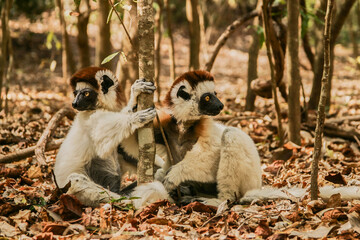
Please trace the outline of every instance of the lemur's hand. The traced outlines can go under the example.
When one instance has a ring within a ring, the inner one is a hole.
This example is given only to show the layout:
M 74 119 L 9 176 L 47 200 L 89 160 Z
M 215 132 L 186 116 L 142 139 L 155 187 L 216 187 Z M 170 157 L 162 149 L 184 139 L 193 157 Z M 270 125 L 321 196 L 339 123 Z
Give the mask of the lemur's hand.
M 144 125 L 147 123 L 152 122 L 156 115 L 156 109 L 153 107 L 147 109 L 138 111 L 133 113 L 133 123 L 141 123 L 139 124 Z
M 134 97 L 136 97 L 141 93 L 149 93 L 149 94 L 153 93 L 156 89 L 156 88 L 152 82 L 148 82 L 143 78 L 144 79 L 139 79 L 135 81 L 133 85 L 131 87 L 131 95 L 132 93 Z

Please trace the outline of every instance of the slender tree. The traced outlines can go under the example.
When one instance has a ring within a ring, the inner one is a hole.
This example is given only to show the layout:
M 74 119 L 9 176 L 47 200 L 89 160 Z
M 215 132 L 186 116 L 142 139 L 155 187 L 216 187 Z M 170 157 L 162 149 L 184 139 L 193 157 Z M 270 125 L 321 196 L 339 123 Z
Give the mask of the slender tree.
M 322 77 L 321 82 L 321 86 L 320 101 L 318 107 L 318 111 L 316 127 L 315 133 L 314 152 L 312 163 L 311 174 L 311 199 L 315 201 L 318 197 L 318 165 L 321 155 L 322 139 L 325 117 L 325 108 L 328 96 L 329 79 L 331 64 L 331 44 L 334 44 L 331 42 L 332 28 L 332 17 L 334 5 L 334 0 L 328 0 L 325 18 L 324 43 L 324 64 Z
M 77 7 L 77 11 L 79 14 L 77 24 L 78 31 L 77 42 L 79 50 L 81 68 L 86 67 L 91 65 L 90 60 L 90 56 L 89 39 L 87 30 L 90 14 L 91 12 L 89 0 L 84 0 L 80 2 L 80 3 Z
M 171 17 L 172 15 L 170 5 L 170 0 L 164 0 L 164 4 L 166 9 L 166 18 L 168 34 L 170 39 L 170 47 L 169 51 L 170 65 L 170 78 L 173 82 L 175 79 L 176 74 L 175 65 L 175 57 L 174 42 L 172 28 L 172 24 Z
M 315 66 L 313 81 L 313 84 L 309 101 L 308 105 L 309 109 L 316 109 L 318 105 L 320 96 L 321 88 L 321 83 L 322 75 L 324 64 L 324 46 L 322 41 L 318 41 L 316 48 L 316 54 L 314 66 Z M 352 7 L 357 0 L 344 0 L 341 5 L 340 8 L 337 12 L 336 17 L 334 13 L 334 23 L 332 26 L 332 31 L 331 42 L 335 43 L 338 36 Z M 327 98 L 327 106 L 329 106 L 331 97 L 330 90 L 331 92 L 331 83 L 333 68 L 331 67 L 329 78 L 329 89 L 328 87 L 329 94 L 329 98 Z M 326 0 L 321 0 L 320 9 L 325 9 L 326 4 Z M 318 10 L 317 16 L 321 16 L 318 18 L 322 19 L 323 11 Z M 331 50 L 333 53 L 335 44 L 331 44 Z M 334 54 L 331 54 L 332 58 L 331 61 L 333 66 L 334 57 L 333 59 Z M 322 28 L 321 23 L 319 27 L 320 30 Z
M 157 87 L 158 102 L 160 102 L 161 91 L 160 82 L 161 61 L 161 51 L 162 31 L 162 26 L 163 6 L 163 0 L 157 0 L 158 6 L 158 8 L 155 17 L 156 27 L 157 33 L 155 51 L 156 66 L 155 71 L 155 80 Z
M 60 21 L 61 32 L 62 36 L 62 67 L 63 77 L 64 81 L 67 81 L 67 75 L 68 73 L 72 74 L 75 72 L 76 68 L 75 61 L 74 62 L 72 51 L 70 46 L 69 37 L 66 28 L 66 22 L 64 16 L 62 0 L 55 0 L 56 6 L 58 9 L 58 13 Z
M 123 20 L 124 25 L 127 29 L 132 40 L 131 43 L 124 30 L 123 31 L 123 36 L 121 40 L 121 49 L 123 53 L 119 56 L 119 60 L 117 65 L 116 74 L 122 87 L 122 89 L 126 90 L 126 82 L 128 81 L 132 82 L 139 78 L 138 58 L 137 53 L 138 55 L 138 50 L 139 44 L 138 40 L 137 15 L 137 10 L 136 2 L 132 0 L 127 0 L 126 4 L 132 7 L 130 10 L 125 10 Z
M 96 48 L 95 65 L 100 66 L 102 61 L 109 55 L 112 53 L 112 47 L 110 39 L 110 23 L 111 22 L 107 23 L 107 18 L 110 10 L 110 6 L 108 0 L 98 0 L 98 18 L 97 16 L 98 33 L 96 39 Z M 112 61 L 111 61 L 107 63 L 103 65 L 103 66 L 107 68 L 112 69 Z
M 199 60 L 200 50 L 201 36 L 200 23 L 198 9 L 198 0 L 186 0 L 186 14 L 188 22 L 189 29 L 190 47 L 190 54 L 189 69 L 192 70 L 196 70 L 200 68 L 200 58 Z
M 301 120 L 300 97 L 300 83 L 299 60 L 299 30 L 298 26 L 299 22 L 299 0 L 294 0 L 290 1 L 287 1 L 288 23 L 287 46 L 287 52 L 286 50 L 287 58 L 287 77 L 289 84 L 288 113 L 289 119 L 289 140 L 299 145 L 301 144 L 300 129 Z
M 259 16 L 258 16 L 254 18 L 253 24 L 254 28 L 253 28 L 251 33 L 252 37 L 252 41 L 249 50 L 248 57 L 249 55 L 247 74 L 248 72 L 247 81 L 247 91 L 245 109 L 247 111 L 253 111 L 255 107 L 254 102 L 255 104 L 256 95 L 252 89 L 251 88 L 251 83 L 253 80 L 258 78 L 258 70 L 257 72 L 258 64 L 258 58 L 260 47 L 260 36 L 256 28 L 260 29 L 260 25 Z M 258 0 L 256 8 L 257 12 L 261 10 L 261 0 Z
M 263 0 L 262 11 L 263 24 L 264 28 L 265 41 L 267 52 L 268 59 L 270 67 L 271 76 L 272 90 L 272 95 L 274 100 L 274 104 L 276 112 L 276 117 L 278 125 L 278 129 L 279 143 L 280 147 L 284 142 L 284 137 L 281 119 L 280 106 L 278 101 L 277 92 L 277 78 L 274 65 L 272 53 L 271 39 L 270 39 L 273 33 L 271 33 L 270 19 L 269 13 L 271 13 L 271 5 L 269 5 L 269 0 Z
M 154 15 L 151 1 L 143 0 L 138 0 L 137 3 L 138 30 L 139 38 L 139 72 L 140 78 L 144 78 L 148 81 L 154 82 Z M 138 130 L 139 150 L 139 160 L 137 168 L 137 176 L 139 184 L 153 181 L 155 150 L 154 132 L 152 123 L 150 123 Z M 153 95 L 145 94 L 141 94 L 138 98 L 138 111 L 153 106 Z
M 2 108 L 2 102 L 3 96 L 2 92 L 5 79 L 5 106 L 7 103 L 7 96 L 9 77 L 10 72 L 13 65 L 12 54 L 12 49 L 10 33 L 9 26 L 9 19 L 10 11 L 12 4 L 12 0 L 2 0 L 1 19 L 2 37 L 1 46 L 0 69 L 0 111 Z M 7 114 L 6 105 L 5 110 Z

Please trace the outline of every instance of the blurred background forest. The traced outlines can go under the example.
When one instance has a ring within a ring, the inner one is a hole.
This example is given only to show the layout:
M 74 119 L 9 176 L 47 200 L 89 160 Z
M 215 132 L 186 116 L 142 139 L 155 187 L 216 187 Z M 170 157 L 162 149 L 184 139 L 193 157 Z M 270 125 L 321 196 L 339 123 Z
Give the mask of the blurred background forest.
M 324 46 L 323 37 L 326 0 L 299 0 L 298 24 L 290 24 L 288 8 L 285 0 L 264 1 L 260 0 L 154 0 L 153 5 L 155 12 L 155 79 L 157 90 L 154 101 L 159 105 L 175 78 L 190 69 L 206 69 L 214 75 L 218 96 L 226 106 L 217 119 L 229 125 L 240 127 L 251 136 L 256 143 L 262 159 L 263 185 L 282 186 L 299 184 L 304 187 L 309 185 L 310 173 L 309 167 L 314 144 L 315 119 L 321 90 L 321 80 L 324 64 Z M 68 80 L 72 74 L 80 68 L 93 65 L 106 67 L 115 72 L 127 96 L 131 85 L 138 77 L 137 55 L 138 51 L 136 8 L 136 1 L 130 0 L 0 0 L 1 22 L 0 91 L 0 158 L 35 145 L 52 117 L 59 109 L 70 105 L 73 98 Z M 325 124 L 326 147 L 325 156 L 320 165 L 320 185 L 324 184 L 326 176 L 340 174 L 343 184 L 350 182 L 360 185 L 359 145 L 360 131 L 360 88 L 358 83 L 360 71 L 360 0 L 341 0 L 336 1 L 332 27 L 331 47 L 332 57 L 331 62 L 329 100 L 326 107 L 327 116 L 330 120 Z M 50 168 L 45 170 L 35 165 L 36 161 L 30 153 L 27 159 L 14 165 L 10 164 L 0 166 L 0 192 L 4 193 L 7 185 L 15 186 L 29 185 L 38 191 L 37 178 L 41 183 L 42 189 L 41 196 L 29 196 L 25 190 L 19 190 L 26 202 L 41 202 L 44 198 L 51 203 L 50 193 L 55 187 L 52 181 Z M 24 208 L 15 197 L 3 196 L 0 200 L 7 207 L 0 207 L 0 215 L 14 214 Z M 57 149 L 72 123 L 73 116 L 68 116 L 51 135 L 55 141 L 53 149 Z M 276 114 L 271 79 L 275 80 L 278 91 L 279 113 Z M 46 156 L 47 163 L 52 166 L 54 162 L 56 151 L 49 151 Z M 269 3 L 267 11 L 270 15 L 265 20 L 262 10 L 263 2 Z M 282 147 L 283 137 L 297 144 Z M 287 134 L 281 134 L 277 115 L 280 119 Z M 9 163 L 15 161 L 3 158 L 0 163 Z M 288 42 L 299 42 L 298 49 Z M 28 235 L 36 235 L 40 230 L 33 230 Z M 268 58 L 267 45 L 273 56 Z M 330 177 L 327 181 L 340 183 Z M 11 178 L 18 179 L 16 184 L 10 181 Z M 249 232 L 254 232 L 255 228 L 250 228 Z M 295 73 L 288 70 L 295 69 Z

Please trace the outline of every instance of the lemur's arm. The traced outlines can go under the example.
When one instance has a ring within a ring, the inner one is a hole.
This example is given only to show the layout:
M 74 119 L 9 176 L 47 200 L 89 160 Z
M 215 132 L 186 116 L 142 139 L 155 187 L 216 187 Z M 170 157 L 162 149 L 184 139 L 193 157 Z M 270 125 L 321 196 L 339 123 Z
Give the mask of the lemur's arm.
M 88 119 L 87 124 L 89 126 L 90 136 L 93 140 L 96 152 L 100 158 L 107 158 L 117 147 L 121 142 L 135 132 L 135 130 L 143 126 L 154 119 L 156 112 L 154 108 L 149 108 L 141 111 L 128 113 L 120 112 L 113 112 L 102 110 L 97 111 Z
M 156 89 L 152 82 L 146 82 L 143 78 L 135 81 L 131 88 L 131 92 L 129 101 L 126 107 L 125 107 L 119 112 L 114 112 L 103 110 L 96 111 L 87 121 L 90 131 L 90 135 L 95 144 L 97 154 L 102 158 L 105 158 L 111 154 L 123 140 L 127 138 L 135 132 L 135 130 L 143 126 L 147 123 L 153 120 L 156 114 L 156 110 L 152 108 L 147 109 L 135 112 L 133 111 L 136 105 L 138 95 L 142 93 L 151 93 Z

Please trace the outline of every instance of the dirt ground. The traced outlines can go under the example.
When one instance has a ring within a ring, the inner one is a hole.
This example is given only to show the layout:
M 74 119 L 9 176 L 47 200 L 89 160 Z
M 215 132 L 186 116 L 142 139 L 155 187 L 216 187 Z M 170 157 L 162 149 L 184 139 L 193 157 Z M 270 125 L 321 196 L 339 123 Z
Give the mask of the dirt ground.
M 223 210 L 196 203 L 185 206 L 178 206 L 162 200 L 142 210 L 125 210 L 114 202 L 99 208 L 86 208 L 71 196 L 64 194 L 60 196 L 52 180 L 51 170 L 55 160 L 56 151 L 50 151 L 46 155 L 49 168 L 40 168 L 34 156 L 17 162 L 0 165 L 0 237 L 25 239 L 34 236 L 38 239 L 51 239 L 66 235 L 68 239 L 87 238 L 126 239 L 135 238 L 188 239 L 192 238 L 243 239 L 263 238 L 274 239 L 306 239 L 310 238 L 351 239 L 360 237 L 360 200 L 344 201 L 337 195 L 330 201 L 319 200 L 311 201 L 308 195 L 300 199 L 292 199 L 273 201 L 260 201 L 245 205 L 230 203 Z M 54 113 L 72 101 L 68 83 L 61 78 L 61 53 L 56 49 L 48 50 L 45 45 L 47 33 L 52 30 L 60 40 L 57 24 L 53 13 L 44 13 L 44 20 L 31 23 L 23 17 L 10 22 L 14 47 L 15 71 L 10 83 L 9 102 L 10 116 L 0 112 L 0 157 L 25 148 L 35 145 Z M 215 62 L 213 70 L 219 98 L 226 104 L 221 116 L 234 116 L 229 125 L 240 127 L 252 137 L 257 145 L 262 160 L 263 178 L 263 185 L 276 187 L 291 186 L 309 187 L 310 179 L 310 166 L 313 148 L 313 129 L 304 128 L 302 132 L 302 147 L 288 144 L 281 148 L 277 147 L 274 110 L 272 100 L 257 98 L 254 112 L 244 112 L 246 90 L 249 37 L 245 34 L 247 29 L 241 29 L 234 34 L 220 52 Z M 320 163 L 319 182 L 321 186 L 326 185 L 342 186 L 347 185 L 360 186 L 359 139 L 350 140 L 325 136 L 324 157 Z M 343 117 L 360 115 L 359 85 L 357 81 L 360 73 L 348 47 L 337 45 L 335 49 L 335 59 L 331 109 L 329 113 L 330 119 L 339 119 Z M 188 70 L 188 39 L 183 31 L 175 31 L 176 69 L 177 75 Z M 169 80 L 169 38 L 164 38 L 162 44 L 162 62 L 161 79 L 162 99 L 171 84 Z M 302 65 L 301 74 L 307 98 L 310 94 L 312 77 L 309 63 L 302 51 L 299 59 Z M 266 53 L 264 47 L 260 50 L 259 63 L 259 78 L 267 78 L 270 74 Z M 64 119 L 51 138 L 58 139 L 65 137 L 72 120 Z M 360 119 L 352 121 L 346 120 L 336 124 L 340 129 L 359 131 Z M 112 27 L 114 33 L 112 39 L 115 47 L 119 47 L 119 39 L 123 36 L 118 25 Z M 75 26 L 68 26 L 75 55 L 77 55 Z M 89 29 L 92 52 L 94 52 L 96 27 L 91 23 Z M 287 120 L 287 105 L 283 100 L 281 104 L 285 127 Z M 207 46 L 209 53 L 201 53 L 201 62 L 203 66 L 213 47 Z M 310 113 L 310 122 L 315 123 L 315 114 Z M 56 60 L 56 68 L 51 72 L 50 66 Z M 237 118 L 240 116 L 253 116 L 253 119 Z M 125 181 L 132 181 L 134 177 L 129 177 Z

